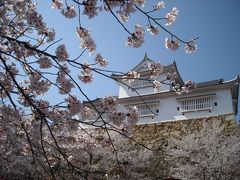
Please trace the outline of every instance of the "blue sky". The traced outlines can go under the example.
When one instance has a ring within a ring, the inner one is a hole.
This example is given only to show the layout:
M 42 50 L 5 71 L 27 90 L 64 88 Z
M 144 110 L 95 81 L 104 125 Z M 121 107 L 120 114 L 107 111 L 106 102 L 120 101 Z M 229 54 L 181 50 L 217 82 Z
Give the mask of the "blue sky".
M 107 69 L 116 70 L 126 72 L 131 69 L 143 59 L 145 51 L 150 59 L 158 61 L 166 66 L 175 60 L 183 80 L 192 80 L 198 82 L 206 81 L 221 78 L 228 80 L 235 78 L 240 72 L 240 50 L 239 46 L 240 38 L 240 25 L 239 21 L 240 13 L 239 9 L 240 5 L 240 1 L 236 0 L 180 0 L 172 0 L 170 1 L 164 1 L 166 4 L 166 8 L 159 12 L 159 17 L 163 17 L 168 12 L 175 6 L 180 10 L 179 15 L 175 24 L 167 28 L 182 39 L 187 41 L 195 37 L 199 37 L 198 43 L 198 52 L 189 55 L 185 53 L 183 47 L 174 52 L 167 50 L 164 46 L 164 39 L 170 36 L 162 30 L 156 38 L 147 32 L 145 34 L 145 42 L 141 48 L 136 49 L 125 46 L 128 35 L 109 13 L 101 13 L 95 18 L 89 20 L 87 16 L 82 16 L 82 25 L 87 28 L 91 28 L 92 35 L 97 45 L 97 51 L 110 61 Z M 62 43 L 65 43 L 71 57 L 73 58 L 79 55 L 82 50 L 79 48 L 80 42 L 75 32 L 75 27 L 79 25 L 77 19 L 72 20 L 66 19 L 60 15 L 59 11 L 51 9 L 51 1 L 42 1 L 38 0 L 39 10 L 43 15 L 44 19 L 50 27 L 54 27 L 57 33 L 57 38 L 63 38 Z M 92 99 L 106 95 L 117 95 L 118 91 L 118 86 L 111 80 L 101 77 L 95 77 L 93 84 L 87 85 L 81 84 L 81 87 L 87 92 L 88 96 Z M 133 15 L 130 20 L 126 25 L 130 31 L 133 31 L 135 24 L 139 24 L 143 26 L 147 26 L 147 19 L 142 15 L 138 13 Z M 93 58 L 86 52 L 81 59 L 83 61 L 93 62 Z M 150 7 L 158 1 L 148 0 L 145 6 L 147 11 Z

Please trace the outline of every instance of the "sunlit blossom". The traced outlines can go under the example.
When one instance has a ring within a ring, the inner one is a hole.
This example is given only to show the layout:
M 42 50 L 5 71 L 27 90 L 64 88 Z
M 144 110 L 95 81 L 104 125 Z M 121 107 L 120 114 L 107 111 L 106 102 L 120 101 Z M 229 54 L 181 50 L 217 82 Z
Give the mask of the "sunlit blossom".
M 161 2 L 159 2 L 153 7 L 155 10 L 159 10 L 163 8 L 165 8 L 165 4 L 162 0 Z
M 175 40 L 167 38 L 165 40 L 165 46 L 167 49 L 174 50 L 174 51 L 178 49 L 180 46 L 180 42 L 177 40 Z
M 108 65 L 108 61 L 102 57 L 100 53 L 98 53 L 95 58 L 96 63 L 103 67 L 106 67 Z
M 72 18 L 76 17 L 76 13 L 75 8 L 72 4 L 72 6 L 68 6 L 66 9 L 62 9 L 62 14 L 67 18 Z
M 125 81 L 132 82 L 137 79 L 140 78 L 140 74 L 135 71 L 129 71 L 126 76 L 123 76 L 122 80 Z
M 185 47 L 184 48 L 186 53 L 189 54 L 190 54 L 196 51 L 197 50 L 197 46 L 195 41 L 193 41 L 195 40 L 191 41 L 187 43 L 185 43 Z
M 149 31 L 151 35 L 158 35 L 158 34 L 160 31 L 159 27 L 158 29 L 157 26 L 148 25 L 147 27 L 147 31 Z
M 168 13 L 167 13 L 165 17 L 167 21 L 166 26 L 171 25 L 175 22 L 178 15 L 179 11 L 176 7 L 173 7 L 172 11 Z
M 128 45 L 128 46 L 137 48 L 141 46 L 144 42 L 144 30 L 140 25 L 136 25 L 135 27 L 135 31 L 134 32 L 131 36 L 132 37 L 128 37 L 128 39 L 126 45 Z
M 63 2 L 60 0 L 53 0 L 52 4 L 52 8 L 55 9 L 62 9 L 63 5 Z

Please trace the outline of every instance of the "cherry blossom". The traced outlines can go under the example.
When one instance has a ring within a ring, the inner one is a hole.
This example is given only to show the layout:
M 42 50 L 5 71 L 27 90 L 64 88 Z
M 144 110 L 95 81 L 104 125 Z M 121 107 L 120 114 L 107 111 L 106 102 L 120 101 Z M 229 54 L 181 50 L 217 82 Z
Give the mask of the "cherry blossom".
M 72 4 L 72 6 L 68 6 L 66 9 L 62 9 L 62 14 L 67 18 L 72 18 L 76 17 L 76 13 L 75 8 Z
M 92 70 L 89 64 L 85 63 L 84 63 L 82 67 L 84 69 L 80 72 L 83 73 L 79 76 L 77 77 L 84 83 L 91 83 L 93 79 L 93 78 Z
M 124 75 L 122 80 L 124 81 L 128 81 L 130 83 L 134 81 L 136 79 L 140 78 L 140 74 L 135 71 L 129 71 L 125 77 Z
M 94 16 L 98 15 L 98 11 L 97 13 L 98 8 L 96 7 L 97 5 L 97 0 L 93 0 L 89 1 L 86 1 L 84 5 L 84 10 L 83 14 L 87 15 L 89 18 L 93 18 Z
M 103 67 L 106 67 L 108 65 L 108 61 L 102 57 L 100 53 L 98 53 L 95 58 L 96 63 Z
M 165 17 L 167 20 L 166 26 L 172 25 L 176 20 L 176 19 L 178 15 L 179 11 L 176 7 L 173 7 L 172 11 L 168 13 L 167 13 Z
M 95 52 L 96 50 L 96 45 L 90 34 L 90 30 L 88 30 L 84 28 L 80 27 L 77 27 L 77 34 L 79 37 L 81 41 L 80 47 L 84 49 L 86 49 L 84 48 L 88 49 L 89 53 L 91 54 Z
M 58 46 L 55 52 L 57 57 L 58 57 L 59 61 L 63 61 L 67 60 L 69 56 L 66 50 L 66 48 L 64 44 L 62 44 Z
M 38 62 L 40 66 L 40 68 L 44 69 L 49 68 L 52 66 L 52 62 L 51 62 L 50 58 L 46 57 L 47 56 L 43 56 L 39 58 Z
M 230 134 L 226 135 L 226 131 L 227 125 L 220 119 L 212 119 L 204 122 L 197 133 L 188 133 L 185 135 L 180 137 L 172 138 L 168 141 L 169 145 L 166 151 L 171 158 L 170 159 L 174 164 L 170 170 L 173 175 L 179 178 L 184 179 L 212 179 L 216 178 L 216 175 L 224 179 L 237 179 L 240 174 L 238 170 L 239 168 L 239 157 L 240 147 L 239 132 L 239 128 L 233 130 Z M 181 158 L 181 161 L 178 159 Z
M 130 127 L 136 124 L 138 120 L 139 117 L 138 108 L 135 106 L 131 107 L 129 107 L 129 110 L 126 116 L 127 116 L 127 120 L 128 124 Z
M 195 40 L 194 40 L 192 41 L 191 41 L 187 43 L 186 43 L 184 48 L 186 53 L 190 54 L 196 51 L 197 50 L 197 46 Z
M 125 120 L 126 116 L 125 113 L 121 112 L 113 111 L 114 112 L 109 112 L 108 117 L 110 121 L 111 122 L 115 125 L 117 126 L 121 126 Z
M 178 49 L 180 46 L 180 44 L 178 40 L 175 40 L 167 38 L 165 40 L 165 46 L 167 49 L 174 50 L 174 51 Z
M 151 77 L 156 77 L 160 75 L 162 72 L 163 74 L 164 66 L 162 64 L 153 62 L 154 63 L 150 63 L 146 64 L 147 68 L 151 71 Z
M 102 179 L 106 173 L 109 178 L 132 179 L 142 179 L 134 167 L 138 166 L 147 168 L 145 160 L 150 158 L 150 154 L 143 150 L 135 151 L 133 147 L 122 151 L 127 143 L 131 134 L 131 129 L 139 119 L 139 113 L 136 107 L 126 108 L 122 111 L 118 111 L 118 102 L 114 96 L 105 96 L 97 102 L 89 100 L 83 84 L 78 82 L 88 83 L 93 82 L 93 76 L 103 75 L 107 78 L 111 78 L 111 70 L 101 69 L 109 64 L 107 58 L 103 58 L 101 53 L 97 51 L 97 46 L 86 20 L 94 18 L 101 13 L 109 13 L 129 36 L 126 44 L 131 47 L 140 47 L 144 42 L 145 31 L 142 25 L 136 25 L 132 33 L 128 30 L 132 27 L 124 23 L 132 18 L 133 13 L 140 13 L 147 21 L 147 31 L 156 36 L 162 30 L 175 39 L 167 42 L 167 48 L 175 50 L 180 46 L 180 42 L 184 44 L 186 53 L 196 52 L 196 40 L 184 41 L 167 30 L 151 15 L 166 6 L 163 2 L 159 2 L 148 12 L 144 10 L 145 0 L 113 1 L 90 0 L 86 1 L 70 0 L 65 1 L 59 0 L 53 0 L 48 4 L 69 20 L 76 24 L 76 33 L 80 40 L 80 47 L 82 51 L 78 57 L 73 57 L 67 52 L 64 38 L 55 41 L 55 36 L 59 34 L 52 24 L 47 24 L 39 11 L 38 4 L 30 0 L 6 0 L 0 2 L 0 98 L 0 136 L 1 172 L 8 179 Z M 155 92 L 160 90 L 161 83 L 153 78 L 163 73 L 163 66 L 159 63 L 148 65 L 150 76 L 149 82 L 152 82 Z M 171 81 L 177 93 L 184 93 L 193 88 L 193 84 L 188 82 L 184 85 L 180 85 L 174 81 L 174 73 L 170 74 L 167 80 Z M 130 83 L 140 78 L 140 74 L 133 70 L 123 76 L 121 83 Z M 159 18 L 167 20 L 167 25 L 174 24 L 179 11 L 174 7 L 165 17 Z M 83 128 L 82 124 L 100 128 L 99 133 Z M 83 56 L 86 49 L 89 53 L 89 63 L 84 63 Z M 122 165 L 130 169 L 124 175 L 118 172 L 123 172 Z M 49 102 L 48 97 L 54 95 L 54 100 Z M 79 101 L 83 95 L 87 101 Z M 115 167 L 117 161 L 121 167 Z M 119 134 L 124 135 L 124 141 Z M 72 36 L 71 32 L 66 36 Z M 112 27 L 109 23 L 107 28 Z M 122 75 L 125 73 L 117 72 Z
M 33 91 L 38 95 L 42 94 L 47 92 L 51 85 L 51 83 L 46 80 L 42 79 L 41 80 L 41 76 L 39 72 L 32 72 L 29 76 L 29 88 Z
M 130 38 L 129 36 L 126 44 L 127 46 L 128 44 L 128 46 L 137 48 L 141 46 L 144 42 L 144 30 L 140 25 L 136 25 L 135 27 L 135 31 Z
M 163 8 L 165 8 L 165 4 L 162 0 L 161 2 L 159 2 L 153 7 L 155 10 L 159 10 Z
M 140 6 L 144 7 L 145 0 L 133 0 L 133 2 Z
M 66 99 L 66 100 L 68 103 L 69 114 L 72 116 L 75 115 L 81 111 L 82 103 L 81 104 L 80 100 L 76 99 L 78 98 L 76 97 L 71 96 Z
M 87 73 L 89 72 L 82 71 L 82 75 L 78 76 L 79 79 L 84 83 L 91 83 L 93 81 L 93 77 L 92 73 Z
M 153 83 L 153 88 L 155 92 L 159 92 L 160 90 L 161 84 L 162 83 L 156 80 L 154 80 Z
M 81 111 L 82 120 L 85 120 L 95 116 L 96 112 L 94 112 L 94 110 L 90 108 L 85 106 L 85 107 L 82 108 Z
M 158 34 L 160 31 L 159 27 L 158 29 L 157 26 L 153 26 L 149 25 L 147 27 L 147 31 L 149 31 L 151 35 L 158 35 Z
M 58 9 L 62 9 L 63 7 L 63 2 L 60 0 L 53 0 L 52 4 L 52 8 L 55 9 L 55 8 Z
M 105 96 L 102 100 L 102 108 L 106 111 L 111 111 L 109 112 L 114 111 L 116 111 L 116 104 L 117 106 L 116 102 L 116 98 L 115 98 L 112 96 Z

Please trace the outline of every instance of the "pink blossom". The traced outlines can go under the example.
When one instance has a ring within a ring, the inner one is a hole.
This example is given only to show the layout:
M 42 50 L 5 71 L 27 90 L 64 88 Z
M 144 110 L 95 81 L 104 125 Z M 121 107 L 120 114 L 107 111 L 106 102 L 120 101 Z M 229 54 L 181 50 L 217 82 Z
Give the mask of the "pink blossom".
M 121 112 L 113 111 L 114 112 L 109 112 L 108 115 L 108 117 L 110 121 L 111 122 L 115 125 L 117 126 L 121 126 L 123 123 L 126 117 L 126 116 L 125 114 Z
M 174 50 L 174 51 L 178 49 L 180 46 L 180 42 L 177 40 L 175 40 L 167 38 L 165 40 L 165 47 L 168 49 Z
M 102 57 L 100 53 L 98 53 L 95 58 L 96 63 L 103 67 L 107 66 L 108 65 L 108 61 Z
M 84 49 L 86 48 L 86 50 L 87 48 L 90 54 L 94 53 L 96 49 L 96 45 L 90 34 L 90 30 L 84 29 L 86 28 L 78 27 L 77 28 L 77 34 L 79 37 L 81 41 L 80 47 Z
M 140 25 L 136 25 L 135 27 L 135 31 L 130 38 L 129 36 L 128 39 L 128 40 L 126 44 L 127 45 L 131 47 L 133 47 L 137 48 L 141 46 L 144 42 L 144 30 Z
M 151 72 L 151 77 L 156 77 L 163 73 L 164 67 L 164 66 L 159 63 L 157 63 L 153 62 L 155 63 L 150 63 L 146 64 L 148 68 Z
M 55 52 L 57 57 L 58 57 L 59 62 L 60 61 L 64 61 L 67 60 L 69 56 L 66 50 L 66 48 L 64 44 L 62 44 L 58 46 Z
M 72 18 L 76 17 L 76 13 L 75 8 L 72 4 L 72 6 L 68 6 L 66 9 L 62 9 L 62 14 L 67 18 Z
M 153 88 L 155 92 L 159 92 L 160 90 L 161 84 L 162 83 L 156 80 L 154 80 L 153 83 Z
M 140 78 L 140 74 L 135 71 L 129 71 L 126 76 L 123 76 L 122 80 L 124 81 L 128 81 L 130 83 L 134 81 L 136 79 Z
M 43 56 L 39 58 L 38 63 L 40 66 L 40 68 L 44 69 L 49 68 L 52 66 L 52 62 L 51 61 L 48 57 L 44 56 Z
M 95 114 L 94 110 L 92 110 L 92 109 L 85 106 L 85 107 L 81 109 L 81 112 L 82 120 L 86 120 L 96 115 Z
M 158 2 L 154 7 L 153 6 L 154 10 L 159 10 L 163 8 L 165 8 L 165 4 L 162 0 L 161 2 Z
M 187 43 L 186 43 L 184 48 L 186 53 L 189 54 L 190 54 L 196 51 L 197 50 L 197 46 L 195 41 L 193 40 L 191 41 Z
M 68 107 L 69 113 L 71 116 L 75 115 L 81 111 L 82 103 L 81 104 L 80 100 L 76 99 L 78 98 L 74 96 L 69 96 L 66 100 L 68 103 Z
M 55 8 L 58 9 L 62 9 L 63 7 L 63 2 L 60 0 L 53 0 L 52 4 L 52 8 L 55 9 Z
M 92 1 L 87 1 L 84 5 L 84 9 L 83 14 L 87 15 L 89 18 L 93 18 L 94 16 L 98 15 L 98 11 L 97 13 L 98 8 L 96 7 L 97 3 L 97 0 L 90 0 Z
M 167 13 L 165 17 L 167 21 L 166 26 L 171 25 L 175 22 L 178 15 L 179 11 L 176 7 L 173 7 L 172 11 L 168 13 Z
M 157 26 L 148 25 L 147 27 L 147 31 L 149 31 L 151 35 L 158 35 L 158 34 L 160 31 L 159 27 L 158 29 Z
M 116 109 L 116 104 L 117 106 L 116 102 L 116 98 L 115 98 L 112 96 L 105 96 L 102 100 L 102 107 L 104 110 L 105 111 L 115 111 Z
M 131 126 L 132 126 L 136 124 L 139 118 L 138 108 L 135 106 L 131 107 L 129 107 L 129 110 L 126 116 L 127 116 L 127 121 L 130 127 Z

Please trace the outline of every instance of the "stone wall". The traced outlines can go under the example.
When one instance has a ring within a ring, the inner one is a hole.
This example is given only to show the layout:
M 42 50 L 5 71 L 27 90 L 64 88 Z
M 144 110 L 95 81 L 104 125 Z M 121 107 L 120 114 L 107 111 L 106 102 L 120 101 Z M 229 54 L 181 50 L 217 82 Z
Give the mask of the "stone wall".
M 225 126 L 225 131 L 226 135 L 233 131 L 238 126 L 237 121 L 233 119 L 231 114 L 227 114 L 229 115 L 224 115 L 200 119 L 183 120 L 175 121 L 164 122 L 157 124 L 151 124 L 137 125 L 132 129 L 132 133 L 131 140 L 124 138 L 126 140 L 121 140 L 121 137 L 117 138 L 120 139 L 119 143 L 114 143 L 118 150 L 118 152 L 126 152 L 126 154 L 132 150 L 136 150 L 139 152 L 147 148 L 154 149 L 152 157 L 148 161 L 144 167 L 137 170 L 140 174 L 143 174 L 146 180 L 154 180 L 163 179 L 170 176 L 169 170 L 171 162 L 168 159 L 165 150 L 168 145 L 168 140 L 171 138 L 179 138 L 183 137 L 188 134 L 197 133 L 202 127 L 204 121 L 208 122 L 219 121 Z M 135 160 L 141 164 L 141 160 L 145 158 L 143 154 L 140 153 L 140 155 L 134 157 L 139 159 Z M 104 134 L 104 129 L 98 129 L 98 134 Z M 135 179 L 134 177 L 129 179 Z
M 226 133 L 230 132 L 238 126 L 236 120 L 230 119 L 232 120 L 227 120 L 229 115 L 220 115 L 222 116 L 217 116 L 201 119 L 184 120 L 174 121 L 163 122 L 159 124 L 153 124 L 137 125 L 132 129 L 133 133 L 133 138 L 137 141 L 144 144 L 152 144 L 152 145 L 161 143 L 162 141 L 166 141 L 171 137 L 177 137 L 192 133 L 199 131 L 202 126 L 203 121 L 209 122 L 210 121 L 219 121 L 224 124 L 225 124 L 225 129 Z
M 151 166 L 148 170 L 149 172 L 147 176 L 151 179 L 163 179 L 166 177 L 170 176 L 169 171 L 170 162 L 167 161 L 165 149 L 167 147 L 169 138 L 179 138 L 183 137 L 188 134 L 197 133 L 202 127 L 204 121 L 208 122 L 219 121 L 225 126 L 225 131 L 226 135 L 232 132 L 238 126 L 237 121 L 233 119 L 229 120 L 230 115 L 223 115 L 221 116 L 212 117 L 201 119 L 184 120 L 178 121 L 165 122 L 158 124 L 154 124 L 138 125 L 133 128 L 133 137 L 136 141 L 145 146 L 155 149 L 154 156 L 152 160 Z M 136 144 L 135 142 L 131 141 L 131 145 Z M 143 148 L 143 146 L 137 145 L 138 148 Z

